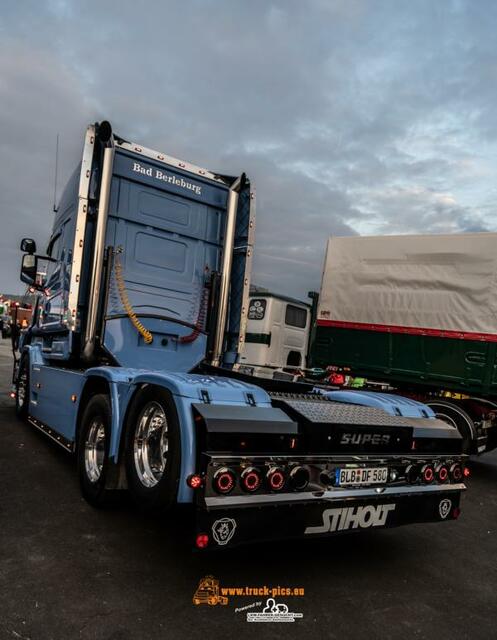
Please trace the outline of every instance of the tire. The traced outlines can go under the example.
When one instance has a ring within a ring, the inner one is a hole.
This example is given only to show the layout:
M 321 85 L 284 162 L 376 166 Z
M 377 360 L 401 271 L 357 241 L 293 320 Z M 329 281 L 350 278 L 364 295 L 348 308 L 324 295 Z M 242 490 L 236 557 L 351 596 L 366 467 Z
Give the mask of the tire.
M 462 453 L 468 455 L 472 452 L 473 444 L 474 425 L 470 416 L 461 408 L 453 403 L 439 400 L 435 401 L 425 402 L 435 413 L 437 418 L 457 428 L 463 439 Z
M 77 457 L 78 472 L 81 492 L 84 498 L 88 503 L 97 508 L 105 507 L 111 503 L 115 493 L 105 487 L 110 472 L 109 449 L 111 430 L 111 419 L 112 415 L 110 400 L 107 394 L 97 394 L 90 399 L 84 411 L 82 418 L 78 436 Z
M 170 393 L 160 388 L 147 386 L 140 392 L 133 402 L 126 424 L 125 445 L 125 461 L 127 481 L 132 500 L 141 509 L 147 511 L 168 511 L 176 502 L 181 459 L 179 422 L 175 405 Z
M 16 394 L 16 414 L 19 419 L 23 420 L 27 420 L 29 409 L 29 357 L 26 353 L 21 356 L 17 373 L 15 386 Z

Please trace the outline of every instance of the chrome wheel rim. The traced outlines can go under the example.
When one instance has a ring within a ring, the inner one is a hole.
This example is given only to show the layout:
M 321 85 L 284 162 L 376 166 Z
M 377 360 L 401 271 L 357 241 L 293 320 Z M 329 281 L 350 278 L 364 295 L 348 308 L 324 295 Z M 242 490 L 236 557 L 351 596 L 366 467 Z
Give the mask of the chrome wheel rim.
M 156 400 L 146 404 L 139 416 L 134 438 L 134 460 L 136 472 L 141 483 L 148 488 L 154 487 L 162 479 L 166 467 L 169 443 L 168 432 L 168 422 L 163 408 Z
M 98 481 L 101 475 L 105 456 L 105 430 L 103 422 L 100 418 L 95 418 L 91 424 L 88 433 L 85 444 L 85 468 L 88 479 L 93 483 Z

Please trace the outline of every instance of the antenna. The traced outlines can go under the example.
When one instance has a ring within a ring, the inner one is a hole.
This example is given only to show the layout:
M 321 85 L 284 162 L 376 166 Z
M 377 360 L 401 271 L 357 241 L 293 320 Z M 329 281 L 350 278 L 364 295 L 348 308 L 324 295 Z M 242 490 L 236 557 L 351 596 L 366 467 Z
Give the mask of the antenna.
M 57 133 L 56 142 L 55 166 L 54 186 L 53 201 L 53 212 L 57 214 L 58 208 L 56 204 L 57 188 L 58 166 L 59 144 L 59 133 Z

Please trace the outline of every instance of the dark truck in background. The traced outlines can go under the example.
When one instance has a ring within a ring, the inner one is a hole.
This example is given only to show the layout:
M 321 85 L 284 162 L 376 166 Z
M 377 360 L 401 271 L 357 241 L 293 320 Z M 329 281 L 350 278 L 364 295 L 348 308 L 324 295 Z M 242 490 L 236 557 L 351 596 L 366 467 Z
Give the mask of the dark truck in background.
M 24 238 L 21 279 L 38 294 L 29 325 L 22 333 L 13 377 L 17 413 L 76 459 L 82 495 L 90 504 L 103 508 L 121 492 L 128 492 L 138 507 L 162 512 L 177 504 L 190 504 L 196 511 L 196 531 L 191 534 L 197 548 L 220 548 L 260 540 L 327 535 L 347 531 L 458 518 L 466 468 L 459 431 L 439 420 L 423 405 L 407 398 L 385 397 L 382 406 L 358 406 L 331 399 L 311 386 L 253 378 L 238 371 L 245 334 L 255 217 L 255 191 L 248 177 L 218 174 L 117 137 L 108 121 L 88 126 L 81 160 L 65 190 L 56 213 L 46 255 L 38 255 L 34 239 Z
M 497 447 L 497 233 L 467 233 L 467 234 L 369 237 L 331 237 L 328 243 L 312 341 L 311 360 L 314 366 L 334 366 L 350 370 L 351 375 L 386 383 L 392 391 L 423 402 L 433 409 L 437 417 L 458 428 L 463 437 L 465 453 L 479 454 Z M 355 392 L 358 403 L 362 392 Z

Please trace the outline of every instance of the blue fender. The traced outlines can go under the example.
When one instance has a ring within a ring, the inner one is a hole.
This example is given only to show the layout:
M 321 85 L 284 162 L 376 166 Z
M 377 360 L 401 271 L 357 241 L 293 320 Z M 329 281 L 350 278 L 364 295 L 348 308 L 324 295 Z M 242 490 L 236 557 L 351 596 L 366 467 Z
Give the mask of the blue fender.
M 350 404 L 354 404 L 382 409 L 389 414 L 393 416 L 400 416 L 412 418 L 435 418 L 435 414 L 431 408 L 421 402 L 393 394 L 372 392 L 373 391 L 350 390 L 326 391 L 316 388 L 314 391 L 326 396 L 332 401 Z
M 125 416 L 131 399 L 139 386 L 150 384 L 166 389 L 170 392 L 175 403 L 178 414 L 181 438 L 181 465 L 178 495 L 178 502 L 192 502 L 194 492 L 186 485 L 186 478 L 195 471 L 196 453 L 195 428 L 193 417 L 192 404 L 205 402 L 207 397 L 210 403 L 228 405 L 247 405 L 249 401 L 260 407 L 271 407 L 271 402 L 267 393 L 257 386 L 228 378 L 196 374 L 148 371 L 142 369 L 120 368 L 103 366 L 89 369 L 84 374 L 85 378 L 99 376 L 106 379 L 111 389 L 112 415 L 112 432 L 109 455 L 116 464 L 119 459 L 119 447 L 123 430 Z

